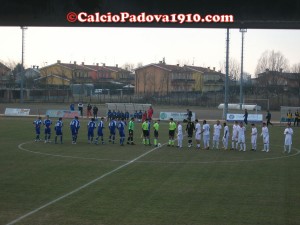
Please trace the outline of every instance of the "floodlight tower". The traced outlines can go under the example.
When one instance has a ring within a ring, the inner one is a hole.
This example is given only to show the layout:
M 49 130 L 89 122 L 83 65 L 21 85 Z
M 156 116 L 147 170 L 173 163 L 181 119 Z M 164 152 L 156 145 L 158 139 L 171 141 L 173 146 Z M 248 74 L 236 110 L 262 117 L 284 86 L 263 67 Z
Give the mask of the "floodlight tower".
M 225 85 L 225 89 L 224 102 L 223 117 L 225 121 L 227 119 L 228 107 L 228 88 L 229 72 L 229 28 L 227 28 L 226 45 L 226 70 Z
M 21 73 L 20 80 L 20 103 L 24 103 L 24 99 L 23 92 L 24 86 L 23 88 L 24 84 L 24 53 L 25 37 L 25 31 L 27 28 L 28 27 L 21 26 L 22 34 L 22 60 L 21 64 L 22 66 L 21 71 L 20 75 Z
M 247 31 L 247 29 L 243 28 L 241 28 L 240 31 L 242 34 L 242 39 L 241 56 L 241 67 L 240 84 L 240 110 L 242 110 L 243 98 L 243 64 L 244 56 L 243 58 L 244 52 L 244 33 L 248 32 Z

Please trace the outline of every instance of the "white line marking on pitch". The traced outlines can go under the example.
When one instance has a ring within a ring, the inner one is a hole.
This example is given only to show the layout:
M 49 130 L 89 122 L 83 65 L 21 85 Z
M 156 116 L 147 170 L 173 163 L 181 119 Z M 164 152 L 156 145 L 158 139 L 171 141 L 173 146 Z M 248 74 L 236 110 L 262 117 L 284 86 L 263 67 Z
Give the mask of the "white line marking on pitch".
M 29 212 L 10 222 L 5 225 L 12 225 L 22 220 L 39 211 L 61 200 L 91 185 L 100 180 L 129 165 L 133 163 L 139 159 L 147 155 L 155 150 L 159 148 L 160 147 L 156 147 L 152 149 L 139 156 L 120 166 L 115 169 L 112 170 L 85 184 L 72 191 L 45 204 Z
M 78 159 L 91 160 L 104 161 L 121 162 L 128 162 L 129 160 L 112 159 L 107 159 L 91 158 L 75 156 L 69 156 L 65 155 L 53 154 L 41 152 L 37 152 L 29 150 L 23 147 L 23 145 L 28 144 L 33 142 L 26 142 L 18 145 L 18 148 L 21 150 L 35 154 L 42 155 L 57 157 L 66 158 Z
M 280 159 L 292 157 L 297 155 L 300 154 L 300 150 L 296 148 L 292 148 L 296 150 L 296 153 L 282 156 L 265 158 L 251 159 L 230 160 L 218 161 L 192 161 L 186 162 L 180 161 L 159 161 L 139 160 L 138 160 L 133 161 L 137 163 L 162 164 L 203 164 L 224 163 L 233 163 L 246 162 L 250 162 L 263 161 Z M 79 159 L 88 160 L 107 161 L 116 162 L 131 162 L 130 160 L 112 159 L 91 158 L 82 157 L 74 156 L 68 156 L 64 155 L 54 154 L 39 152 L 32 151 L 22 147 L 24 144 L 33 143 L 31 142 L 26 142 L 21 144 L 17 147 L 21 150 L 26 151 L 34 154 L 38 154 L 43 155 L 56 157 L 67 158 Z

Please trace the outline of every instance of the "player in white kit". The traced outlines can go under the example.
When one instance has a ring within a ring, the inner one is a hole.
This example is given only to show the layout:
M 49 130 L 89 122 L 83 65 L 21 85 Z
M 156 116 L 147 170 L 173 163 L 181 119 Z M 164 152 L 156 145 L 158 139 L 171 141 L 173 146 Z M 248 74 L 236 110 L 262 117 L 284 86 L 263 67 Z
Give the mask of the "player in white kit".
M 254 123 L 250 124 L 252 125 L 251 138 L 252 149 L 250 150 L 255 151 L 256 151 L 257 147 L 257 129 Z
M 292 146 L 292 142 L 293 128 L 292 130 L 291 125 L 290 121 L 287 125 L 287 129 L 286 127 L 284 131 L 285 138 L 284 149 L 284 153 L 286 152 L 290 153 L 291 151 Z M 288 151 L 287 149 L 288 147 Z
M 219 120 L 217 120 L 217 122 L 214 126 L 213 141 L 213 149 L 219 149 L 220 131 L 221 132 L 222 127 Z
M 228 149 L 228 145 L 229 133 L 229 128 L 226 123 L 226 122 L 223 123 L 224 129 L 224 134 L 222 140 L 223 144 L 223 148 L 226 150 Z
M 240 146 L 240 150 L 238 151 L 246 151 L 245 135 L 246 128 L 243 126 L 243 122 L 240 122 L 240 124 L 237 129 L 237 135 L 238 141 L 236 145 L 236 149 L 238 149 L 239 144 Z
M 200 134 L 204 133 L 203 134 L 203 137 L 204 149 L 209 150 L 210 133 L 210 128 L 209 123 L 208 125 L 205 119 L 203 122 L 202 130 Z
M 177 134 L 178 146 L 176 147 L 181 148 L 182 148 L 183 137 L 183 133 L 182 126 L 180 122 L 178 122 L 177 125 Z
M 263 137 L 263 141 L 264 147 L 262 151 L 267 152 L 269 152 L 269 134 L 268 127 L 267 127 L 265 122 L 264 122 L 262 127 L 262 131 L 261 136 Z
M 237 142 L 237 133 L 238 123 L 236 120 L 233 125 L 232 132 L 232 143 L 231 150 L 235 150 L 236 148 L 235 149 Z
M 201 125 L 198 120 L 197 118 L 195 121 L 196 122 L 195 129 L 196 132 L 195 132 L 196 148 L 199 149 L 200 149 L 201 133 Z

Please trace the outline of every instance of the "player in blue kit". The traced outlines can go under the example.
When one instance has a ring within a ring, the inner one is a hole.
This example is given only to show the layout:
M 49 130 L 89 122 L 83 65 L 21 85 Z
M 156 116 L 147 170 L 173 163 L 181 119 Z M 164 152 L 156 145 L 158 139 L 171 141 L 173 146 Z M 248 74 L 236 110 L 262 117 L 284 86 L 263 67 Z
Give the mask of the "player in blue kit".
M 38 117 L 33 123 L 35 128 L 36 138 L 35 137 L 35 142 L 41 141 L 40 136 L 40 129 L 43 122 L 42 123 L 41 117 Z
M 124 146 L 125 134 L 125 127 L 126 125 L 124 121 L 124 118 L 121 118 L 121 119 L 118 123 L 117 127 L 119 131 L 120 141 L 120 145 L 123 146 Z
M 96 127 L 95 119 L 94 118 L 90 118 L 92 119 L 88 122 L 87 128 L 88 132 L 88 143 L 92 143 L 93 141 L 94 135 L 94 131 Z
M 75 116 L 75 117 L 70 123 L 70 127 L 72 135 L 72 144 L 76 144 L 78 135 L 78 132 L 80 127 L 80 123 L 77 116 Z
M 50 142 L 51 134 L 51 128 L 52 122 L 49 118 L 49 115 L 47 115 L 45 120 L 44 120 L 43 124 L 45 127 L 45 141 L 43 142 L 47 143 L 47 142 L 49 143 Z
M 101 141 L 103 145 L 104 144 L 103 135 L 104 123 L 104 119 L 102 116 L 101 119 L 98 125 L 97 137 L 95 143 L 96 144 L 98 144 L 98 140 L 100 136 L 101 137 Z
M 63 124 L 61 116 L 57 122 L 56 121 L 55 128 L 56 135 L 55 138 L 55 144 L 57 144 L 57 137 L 60 136 L 60 142 L 62 145 L 63 141 L 63 134 L 62 130 Z
M 110 134 L 109 138 L 109 142 L 112 142 L 114 145 L 115 137 L 115 130 L 117 126 L 117 124 L 115 120 L 115 118 L 114 118 L 110 121 L 109 126 Z

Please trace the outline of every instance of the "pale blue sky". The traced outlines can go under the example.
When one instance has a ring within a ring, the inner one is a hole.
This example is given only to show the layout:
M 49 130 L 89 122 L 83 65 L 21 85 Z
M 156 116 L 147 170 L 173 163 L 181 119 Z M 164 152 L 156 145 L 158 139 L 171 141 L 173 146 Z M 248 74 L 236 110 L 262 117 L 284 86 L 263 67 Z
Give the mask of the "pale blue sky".
M 37 65 L 41 66 L 54 63 L 58 60 L 64 62 L 77 61 L 77 63 L 85 62 L 86 64 L 105 63 L 112 66 L 116 64 L 121 66 L 127 63 L 136 64 L 141 62 L 144 65 L 160 61 L 164 56 L 167 64 L 177 64 L 178 62 L 191 65 L 194 61 L 195 66 L 215 67 L 220 70 L 220 62 L 225 61 L 225 51 L 226 29 L 202 29 L 146 28 L 81 28 L 61 27 L 57 28 L 45 27 L 27 27 L 25 38 L 25 64 L 28 68 L 33 65 Z M 300 63 L 300 30 L 248 30 L 245 35 L 244 62 L 244 71 L 254 75 L 257 62 L 262 53 L 266 50 L 271 50 L 280 51 L 289 61 L 290 65 Z M 18 27 L 0 27 L 0 60 L 4 62 L 12 61 L 21 62 L 21 29 Z M 240 62 L 241 48 L 241 34 L 237 28 L 230 31 L 230 56 Z

